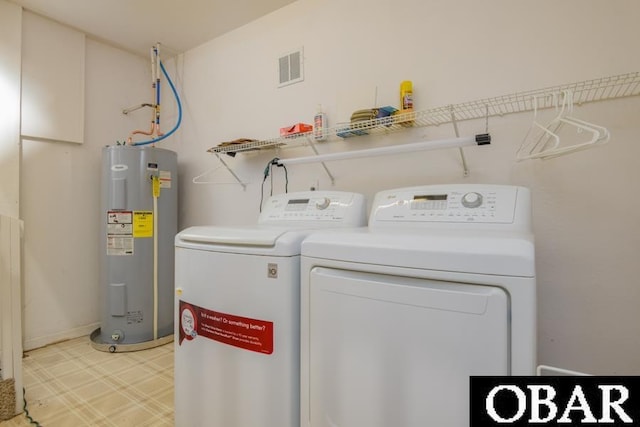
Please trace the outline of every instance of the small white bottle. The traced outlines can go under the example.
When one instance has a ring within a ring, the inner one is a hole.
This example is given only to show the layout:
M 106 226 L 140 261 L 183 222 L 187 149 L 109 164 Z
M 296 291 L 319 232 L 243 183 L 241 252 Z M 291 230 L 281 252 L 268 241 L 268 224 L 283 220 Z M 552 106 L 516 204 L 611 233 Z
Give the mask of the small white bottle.
M 325 141 L 327 138 L 327 129 L 328 127 L 326 114 L 322 112 L 322 108 L 319 103 L 316 115 L 314 116 L 313 135 L 316 141 Z

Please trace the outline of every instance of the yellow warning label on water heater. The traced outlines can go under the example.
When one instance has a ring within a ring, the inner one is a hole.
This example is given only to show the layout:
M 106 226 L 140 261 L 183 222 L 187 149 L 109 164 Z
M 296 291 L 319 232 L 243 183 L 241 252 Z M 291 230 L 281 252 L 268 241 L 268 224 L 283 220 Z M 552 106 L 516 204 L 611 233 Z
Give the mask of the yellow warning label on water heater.
M 133 211 L 133 237 L 136 238 L 153 237 L 153 211 Z

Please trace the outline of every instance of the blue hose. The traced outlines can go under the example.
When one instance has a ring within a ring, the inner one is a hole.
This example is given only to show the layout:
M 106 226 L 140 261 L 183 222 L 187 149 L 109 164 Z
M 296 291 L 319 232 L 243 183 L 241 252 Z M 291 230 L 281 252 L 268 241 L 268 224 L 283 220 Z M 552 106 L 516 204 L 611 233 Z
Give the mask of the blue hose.
M 160 66 L 162 71 L 170 86 L 175 97 L 178 109 L 178 118 L 176 123 L 173 129 L 167 133 L 159 137 L 150 140 L 137 142 L 132 144 L 134 146 L 138 146 L 156 143 L 168 137 L 174 133 L 179 127 L 181 123 L 182 117 L 182 107 L 180 99 L 176 89 L 164 66 L 162 62 L 160 62 Z

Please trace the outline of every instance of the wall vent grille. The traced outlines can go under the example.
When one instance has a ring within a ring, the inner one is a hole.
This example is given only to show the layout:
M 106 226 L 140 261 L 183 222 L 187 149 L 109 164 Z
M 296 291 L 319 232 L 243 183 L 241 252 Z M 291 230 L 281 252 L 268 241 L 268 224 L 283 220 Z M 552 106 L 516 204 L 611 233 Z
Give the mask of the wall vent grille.
M 303 63 L 303 51 L 301 47 L 300 49 L 290 52 L 278 58 L 279 82 L 278 87 L 282 87 L 303 81 L 304 80 Z

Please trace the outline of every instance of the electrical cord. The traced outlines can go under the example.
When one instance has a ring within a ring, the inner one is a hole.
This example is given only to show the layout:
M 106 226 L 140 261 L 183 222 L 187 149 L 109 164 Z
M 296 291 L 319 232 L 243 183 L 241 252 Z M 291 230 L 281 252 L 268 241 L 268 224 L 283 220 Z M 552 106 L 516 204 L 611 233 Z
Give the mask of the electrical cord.
M 284 169 L 285 179 L 285 193 L 288 193 L 288 172 L 286 166 L 283 164 L 276 164 L 276 166 L 281 167 Z
M 38 427 L 42 427 L 40 423 L 34 420 L 29 413 L 29 412 L 27 408 L 26 391 L 24 387 L 23 388 L 23 410 L 26 417 L 30 424 Z
M 261 186 L 261 195 L 259 207 L 259 212 L 263 211 L 262 210 L 263 201 L 264 197 L 264 184 L 266 180 L 269 175 L 270 165 L 271 167 L 271 161 L 270 161 L 265 168 L 263 174 L 263 180 Z
M 259 212 L 261 212 L 263 203 L 264 195 L 264 184 L 266 180 L 269 176 L 271 174 L 273 178 L 272 169 L 274 165 L 278 167 L 283 167 L 285 174 L 285 193 L 288 193 L 288 172 L 286 166 L 278 163 L 280 159 L 276 157 L 269 161 L 266 166 L 263 173 L 263 180 L 261 186 L 261 195 L 259 208 Z M 270 195 L 273 195 L 273 186 L 271 184 Z

